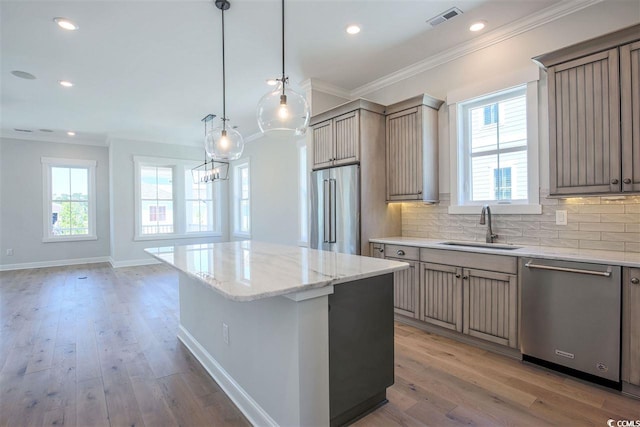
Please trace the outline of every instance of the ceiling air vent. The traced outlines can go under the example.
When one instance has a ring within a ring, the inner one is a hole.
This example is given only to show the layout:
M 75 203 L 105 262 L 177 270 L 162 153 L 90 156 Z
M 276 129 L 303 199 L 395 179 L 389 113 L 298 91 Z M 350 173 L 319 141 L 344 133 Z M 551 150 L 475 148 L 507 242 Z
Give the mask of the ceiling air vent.
M 32 131 L 33 130 L 24 129 L 14 128 L 14 131 L 20 132 L 31 133 Z
M 463 13 L 459 8 L 454 7 L 426 21 L 433 27 L 434 27 L 459 15 Z

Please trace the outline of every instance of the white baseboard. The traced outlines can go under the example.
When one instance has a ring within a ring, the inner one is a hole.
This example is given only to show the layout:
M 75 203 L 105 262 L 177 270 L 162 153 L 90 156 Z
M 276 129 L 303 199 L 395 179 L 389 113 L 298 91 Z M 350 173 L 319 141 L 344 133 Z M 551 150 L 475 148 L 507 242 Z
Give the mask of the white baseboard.
M 178 334 L 178 338 L 190 351 L 216 382 L 246 417 L 253 426 L 279 426 L 269 415 L 226 371 L 191 334 L 180 325 Z
M 131 260 L 123 261 L 115 261 L 110 258 L 109 261 L 112 267 L 115 268 L 131 267 L 148 265 L 159 264 L 160 262 L 153 258 L 148 258 Z
M 111 261 L 110 257 L 94 257 L 90 258 L 84 258 L 72 259 L 49 261 L 33 262 L 13 264 L 4 264 L 0 265 L 0 271 L 18 270 L 27 269 L 39 268 L 54 267 L 74 265 L 83 264 L 102 263 Z

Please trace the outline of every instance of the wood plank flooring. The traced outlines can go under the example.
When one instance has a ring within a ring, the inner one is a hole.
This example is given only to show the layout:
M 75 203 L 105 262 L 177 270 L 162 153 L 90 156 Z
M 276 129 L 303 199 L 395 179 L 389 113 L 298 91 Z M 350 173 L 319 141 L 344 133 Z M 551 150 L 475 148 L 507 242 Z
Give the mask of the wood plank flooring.
M 179 315 L 177 274 L 166 266 L 158 265 L 113 270 L 106 263 L 78 266 L 0 272 L 0 426 L 189 426 L 245 426 L 249 423 L 198 363 L 176 338 Z M 608 419 L 640 420 L 640 401 L 555 373 L 406 326 L 396 324 L 395 384 L 388 391 L 389 403 L 356 423 L 357 426 L 434 426 L 477 425 L 542 426 L 546 425 L 605 426 Z

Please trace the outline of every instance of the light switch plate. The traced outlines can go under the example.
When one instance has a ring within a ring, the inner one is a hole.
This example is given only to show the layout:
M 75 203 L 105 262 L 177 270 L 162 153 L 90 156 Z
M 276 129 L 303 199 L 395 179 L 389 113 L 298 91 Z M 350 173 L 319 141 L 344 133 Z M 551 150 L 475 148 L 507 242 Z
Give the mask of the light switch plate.
M 567 225 L 567 211 L 565 210 L 557 210 L 556 213 L 556 225 Z

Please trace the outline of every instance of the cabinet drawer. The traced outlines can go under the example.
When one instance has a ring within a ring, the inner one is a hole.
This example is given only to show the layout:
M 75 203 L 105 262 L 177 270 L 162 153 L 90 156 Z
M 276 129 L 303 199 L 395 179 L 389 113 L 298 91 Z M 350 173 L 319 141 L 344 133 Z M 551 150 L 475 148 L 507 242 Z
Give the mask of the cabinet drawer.
M 415 247 L 398 245 L 385 245 L 385 256 L 400 259 L 415 260 L 419 260 L 419 248 Z
M 420 261 L 434 263 L 459 266 L 469 268 L 507 273 L 512 274 L 517 274 L 517 257 L 459 251 L 442 250 L 423 248 L 420 251 Z

